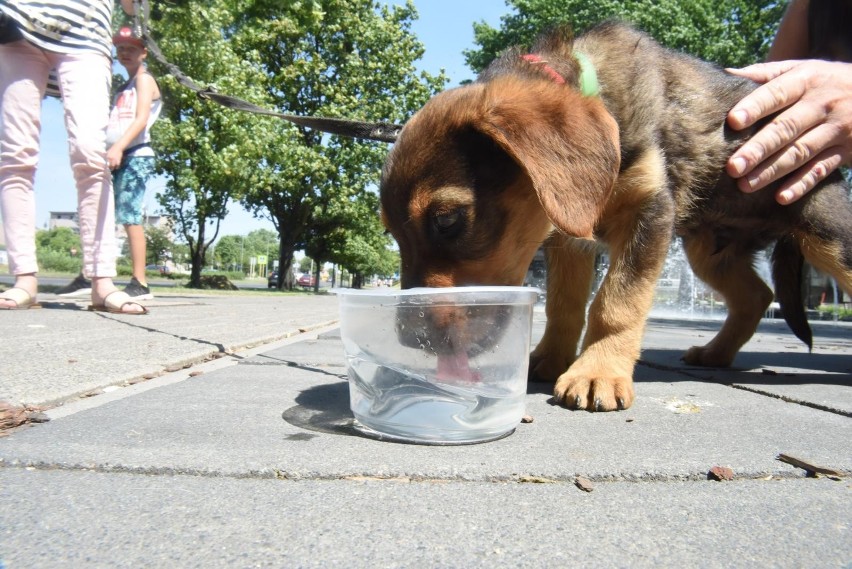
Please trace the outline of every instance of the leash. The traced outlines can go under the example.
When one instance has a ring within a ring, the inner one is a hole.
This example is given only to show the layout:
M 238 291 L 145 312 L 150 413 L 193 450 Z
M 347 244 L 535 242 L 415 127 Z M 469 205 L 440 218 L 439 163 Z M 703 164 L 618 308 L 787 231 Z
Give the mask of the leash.
M 165 67 L 177 80 L 180 84 L 196 93 L 200 99 L 212 101 L 224 107 L 236 110 L 281 118 L 297 125 L 319 131 L 347 137 L 391 143 L 395 142 L 403 125 L 383 122 L 366 122 L 347 119 L 319 117 L 307 117 L 274 111 L 253 104 L 240 98 L 219 93 L 211 86 L 204 88 L 195 83 L 176 66 L 166 59 L 155 40 L 149 34 L 147 25 L 149 14 L 148 0 L 133 0 L 134 10 L 134 33 L 144 40 L 149 51 L 157 61 Z

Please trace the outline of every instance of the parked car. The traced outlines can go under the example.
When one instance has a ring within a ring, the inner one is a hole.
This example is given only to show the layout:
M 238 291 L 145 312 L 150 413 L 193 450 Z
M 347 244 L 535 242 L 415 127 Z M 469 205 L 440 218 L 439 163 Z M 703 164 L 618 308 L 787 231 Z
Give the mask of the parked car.
M 157 272 L 162 275 L 165 275 L 171 273 L 171 269 L 166 265 L 162 265 L 150 264 L 145 267 L 146 271 Z
M 278 274 L 279 274 L 277 270 L 274 270 L 269 273 L 268 278 L 268 288 L 277 288 L 278 284 Z
M 303 287 L 314 287 L 316 283 L 316 280 L 313 275 L 305 273 L 299 276 L 297 280 L 297 285 Z

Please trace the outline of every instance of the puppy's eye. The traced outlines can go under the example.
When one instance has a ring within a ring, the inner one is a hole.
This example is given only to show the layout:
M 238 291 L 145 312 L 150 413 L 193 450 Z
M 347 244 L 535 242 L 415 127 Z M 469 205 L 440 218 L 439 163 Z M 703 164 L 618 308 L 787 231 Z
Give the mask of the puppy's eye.
M 435 220 L 436 226 L 440 229 L 446 229 L 452 226 L 458 222 L 461 216 L 460 211 L 456 210 L 451 212 L 438 214 L 435 216 Z
M 461 208 L 449 211 L 436 213 L 433 218 L 434 224 L 438 232 L 444 235 L 448 235 L 456 233 L 460 231 L 464 217 Z

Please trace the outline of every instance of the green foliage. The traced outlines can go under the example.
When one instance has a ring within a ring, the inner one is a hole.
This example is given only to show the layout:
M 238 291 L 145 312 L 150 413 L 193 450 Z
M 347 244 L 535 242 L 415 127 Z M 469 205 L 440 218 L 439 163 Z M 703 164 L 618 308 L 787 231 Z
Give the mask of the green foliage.
M 474 24 L 475 43 L 481 48 L 464 52 L 468 65 L 478 73 L 504 50 L 513 45 L 528 46 L 539 31 L 555 26 L 568 24 L 577 35 L 605 19 L 621 19 L 635 24 L 666 46 L 724 66 L 732 67 L 743 66 L 763 59 L 785 8 L 785 3 L 774 0 L 507 0 L 507 5 L 515 11 L 502 17 L 500 29 L 495 29 L 483 22 Z
M 49 230 L 39 230 L 36 234 L 36 253 L 40 269 L 48 271 L 78 273 L 82 266 L 82 252 L 79 235 L 71 229 L 66 227 L 60 227 Z
M 272 261 L 278 257 L 278 236 L 275 232 L 265 229 L 260 229 L 250 232 L 244 239 L 244 247 L 246 254 L 246 258 L 264 256 L 268 257 L 270 266 L 272 265 Z
M 171 239 L 171 231 L 158 227 L 146 226 L 144 230 L 146 243 L 146 264 L 161 264 L 172 250 L 173 246 Z
M 306 255 L 302 257 L 299 261 L 298 266 L 298 271 L 302 273 L 310 273 L 316 266 L 312 258 Z
M 245 150 L 253 146 L 254 124 L 263 120 L 254 116 L 235 112 L 201 100 L 152 61 L 150 65 L 159 79 L 164 101 L 163 113 L 153 129 L 154 145 L 158 152 L 158 171 L 168 178 L 165 191 L 159 195 L 159 202 L 164 211 L 175 220 L 177 230 L 187 244 L 192 261 L 191 286 L 198 286 L 207 250 L 217 236 L 219 223 L 226 214 L 229 200 L 239 198 L 255 162 Z M 166 57 L 199 84 L 261 104 L 265 103 L 258 69 L 234 53 L 230 33 L 243 3 L 236 0 L 216 0 L 203 3 L 164 4 L 160 8 L 162 16 L 153 31 Z
M 268 260 L 267 266 L 270 271 L 274 261 L 278 256 L 278 249 L 279 243 L 277 233 L 264 229 L 260 229 L 250 232 L 247 236 L 232 235 L 224 236 L 218 240 L 215 247 L 214 262 L 217 266 L 228 268 L 237 268 L 242 266 L 244 270 L 248 268 L 251 257 L 267 256 Z
M 172 258 L 175 263 L 183 265 L 186 264 L 191 257 L 188 245 L 186 243 L 176 242 L 172 242 L 170 246 Z
M 245 258 L 244 251 L 244 237 L 235 235 L 227 235 L 218 240 L 215 247 L 214 258 L 214 264 L 221 267 L 232 268 L 242 267 L 244 264 L 243 259 Z
M 60 227 L 48 230 L 39 230 L 36 234 L 36 241 L 37 253 L 48 250 L 65 254 L 70 256 L 72 251 L 76 251 L 76 256 L 81 256 L 81 244 L 79 235 L 72 229 L 65 227 Z
M 373 0 L 320 0 L 292 2 L 273 0 L 213 0 L 203 3 L 158 3 L 154 32 L 167 57 L 199 85 L 214 85 L 217 91 L 242 98 L 264 107 L 305 116 L 326 116 L 401 123 L 447 82 L 445 77 L 416 72 L 413 62 L 422 56 L 423 47 L 411 32 L 411 20 L 417 16 L 413 5 L 386 7 Z M 345 208 L 356 206 L 368 187 L 376 183 L 387 148 L 386 144 L 359 142 L 300 128 L 282 120 L 224 109 L 198 99 L 155 64 L 151 66 L 160 77 L 165 104 L 163 118 L 154 128 L 154 143 L 160 155 L 159 170 L 170 179 L 159 203 L 173 217 L 191 252 L 193 267 L 190 285 L 197 284 L 208 247 L 216 239 L 219 221 L 226 215 L 228 202 L 239 201 L 257 216 L 270 219 L 279 232 L 277 253 L 281 270 L 288 271 L 295 251 L 312 249 L 319 258 L 335 255 L 341 240 L 318 229 L 333 227 L 355 232 L 378 231 L 375 222 L 358 226 Z M 233 243 L 219 243 L 219 261 L 233 265 L 236 261 Z M 274 254 L 264 241 L 262 251 Z M 377 218 L 377 205 L 373 202 L 372 216 Z
M 82 265 L 82 261 L 79 255 L 74 257 L 70 256 L 68 252 L 58 251 L 50 249 L 37 250 L 37 258 L 40 269 L 45 271 L 75 273 L 80 272 Z
M 371 0 L 327 0 L 286 4 L 269 0 L 251 3 L 243 16 L 246 24 L 234 34 L 234 41 L 242 55 L 257 62 L 266 74 L 266 89 L 275 107 L 300 115 L 341 117 L 373 121 L 403 122 L 447 82 L 443 75 L 416 74 L 414 62 L 423 55 L 423 47 L 410 31 L 410 21 L 417 16 L 413 5 L 385 7 Z M 256 215 L 269 218 L 280 232 L 280 266 L 286 270 L 295 251 L 304 250 L 319 261 L 345 262 L 341 254 L 352 234 L 367 235 L 372 243 L 383 231 L 378 221 L 378 202 L 368 189 L 376 185 L 388 145 L 326 135 L 279 121 L 265 124 L 262 135 L 258 135 L 260 164 L 241 203 Z
M 832 320 L 836 318 L 843 321 L 852 321 L 852 308 L 842 305 L 824 304 L 817 307 L 821 321 L 822 320 Z

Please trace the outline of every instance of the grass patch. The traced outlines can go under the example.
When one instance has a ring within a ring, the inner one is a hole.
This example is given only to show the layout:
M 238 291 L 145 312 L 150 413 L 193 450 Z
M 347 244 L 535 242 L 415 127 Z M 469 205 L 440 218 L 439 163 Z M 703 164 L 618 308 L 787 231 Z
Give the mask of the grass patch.
M 841 320 L 847 321 L 852 319 L 852 308 L 838 305 L 829 305 L 825 304 L 818 307 L 817 309 L 820 315 L 820 320 L 832 320 L 836 317 Z

